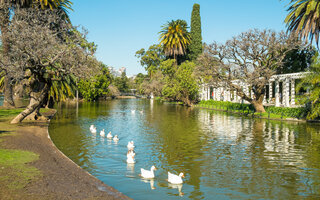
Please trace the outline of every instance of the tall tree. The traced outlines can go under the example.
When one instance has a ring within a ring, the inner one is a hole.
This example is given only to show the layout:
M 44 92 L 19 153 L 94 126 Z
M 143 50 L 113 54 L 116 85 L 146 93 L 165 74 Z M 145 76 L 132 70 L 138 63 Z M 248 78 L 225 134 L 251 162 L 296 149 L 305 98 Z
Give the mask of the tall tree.
M 189 47 L 190 52 L 189 56 L 191 60 L 195 60 L 202 52 L 202 43 L 201 26 L 200 7 L 200 5 L 195 3 L 193 6 L 193 8 L 191 18 L 191 29 L 190 33 L 191 37 L 191 43 Z
M 187 29 L 188 27 L 186 21 L 178 19 L 179 20 L 173 20 L 169 22 L 162 26 L 162 30 L 158 33 L 160 33 L 160 44 L 163 45 L 164 51 L 166 55 L 171 57 L 177 61 L 175 62 L 179 64 L 178 57 L 186 55 L 188 46 L 191 42 L 191 38 L 190 34 Z
M 287 10 L 289 13 L 285 19 L 285 22 L 289 31 L 297 33 L 302 39 L 307 39 L 309 38 L 311 43 L 312 42 L 314 38 L 318 46 L 320 27 L 320 1 L 318 0 L 291 0 L 289 5 L 290 5 L 288 9 Z

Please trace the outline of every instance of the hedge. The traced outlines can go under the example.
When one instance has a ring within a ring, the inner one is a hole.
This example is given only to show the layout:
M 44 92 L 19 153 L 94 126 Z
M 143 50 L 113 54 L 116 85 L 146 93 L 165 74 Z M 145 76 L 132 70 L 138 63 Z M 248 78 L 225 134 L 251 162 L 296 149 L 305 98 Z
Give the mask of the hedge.
M 229 110 L 238 111 L 242 111 L 255 112 L 253 105 L 249 104 L 245 104 L 229 102 L 219 101 L 209 100 L 207 101 L 200 101 L 198 105 L 197 106 L 209 108 L 218 109 Z M 300 119 L 301 118 L 305 118 L 307 113 L 307 109 L 304 107 L 295 108 L 279 107 L 269 106 L 265 106 L 266 113 L 270 113 L 285 117 L 292 118 L 296 118 Z

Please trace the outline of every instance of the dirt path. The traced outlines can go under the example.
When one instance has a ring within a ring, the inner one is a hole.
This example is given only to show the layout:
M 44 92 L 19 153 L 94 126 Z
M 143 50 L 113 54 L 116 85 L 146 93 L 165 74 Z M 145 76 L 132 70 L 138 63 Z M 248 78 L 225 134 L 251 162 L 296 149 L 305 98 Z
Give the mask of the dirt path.
M 106 185 L 96 178 L 92 176 L 74 163 L 57 149 L 49 138 L 48 131 L 48 123 L 44 122 L 37 122 L 35 123 L 24 123 L 18 127 L 17 131 L 9 136 L 2 137 L 1 148 L 12 149 L 16 149 L 34 152 L 39 155 L 39 160 L 38 160 L 30 164 L 42 172 L 43 176 L 34 180 L 30 180 L 26 187 L 14 193 L 3 191 L 3 187 L 0 186 L 0 199 L 55 199 L 53 200 L 73 199 L 131 199 L 113 188 Z

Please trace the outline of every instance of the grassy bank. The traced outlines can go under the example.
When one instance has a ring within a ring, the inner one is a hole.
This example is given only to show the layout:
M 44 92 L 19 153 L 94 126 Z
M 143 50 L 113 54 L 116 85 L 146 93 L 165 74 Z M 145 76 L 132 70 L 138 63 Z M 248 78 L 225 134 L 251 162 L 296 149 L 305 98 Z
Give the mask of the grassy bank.
M 265 107 L 266 112 L 264 113 L 257 113 L 252 105 L 248 104 L 235 103 L 231 102 L 216 101 L 212 100 L 207 100 L 209 101 L 202 101 L 197 104 L 196 107 L 205 108 L 209 109 L 220 110 L 243 115 L 255 117 L 273 119 L 305 119 L 306 114 L 307 112 L 306 108 L 302 107 L 296 108 L 291 108 L 277 107 L 271 106 Z
M 39 177 L 41 177 L 41 172 L 36 168 L 29 165 L 28 163 L 33 162 L 39 159 L 39 155 L 32 152 L 25 151 L 13 149 L 4 149 L 4 145 L 6 138 L 11 137 L 15 137 L 16 131 L 19 127 L 18 125 L 11 125 L 10 122 L 12 119 L 14 117 L 22 111 L 22 109 L 13 109 L 7 110 L 1 109 L 0 112 L 0 174 L 0 180 L 2 187 L 5 187 L 8 194 L 13 194 L 18 190 L 23 188 L 27 185 L 30 180 L 35 180 Z

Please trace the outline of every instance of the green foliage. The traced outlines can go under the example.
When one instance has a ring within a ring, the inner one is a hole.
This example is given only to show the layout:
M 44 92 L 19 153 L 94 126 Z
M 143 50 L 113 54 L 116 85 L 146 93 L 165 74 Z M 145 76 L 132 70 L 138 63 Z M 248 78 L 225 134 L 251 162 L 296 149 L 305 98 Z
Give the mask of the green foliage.
M 151 45 L 147 51 L 146 52 L 143 48 L 137 51 L 135 55 L 136 57 L 140 59 L 140 63 L 145 69 L 148 73 L 149 76 L 152 77 L 152 74 L 156 71 L 157 71 L 162 61 L 165 60 L 165 56 L 163 50 L 163 48 L 159 45 Z
M 301 81 L 297 86 L 297 91 L 301 90 L 299 89 L 305 89 L 303 90 L 310 91 L 301 96 L 302 102 L 306 104 L 309 108 L 307 119 L 314 119 L 319 118 L 320 114 L 320 56 L 316 55 L 313 60 L 313 62 L 310 68 L 310 73 L 304 78 Z
M 124 72 L 123 74 L 122 72 L 121 77 L 116 77 L 114 80 L 113 84 L 117 87 L 120 92 L 124 92 L 124 93 L 128 92 L 129 88 L 129 80 Z
M 2 71 L 0 73 L 0 92 L 3 92 L 4 91 L 4 87 L 5 73 L 6 72 Z
M 277 72 L 275 73 L 280 74 L 293 73 L 306 71 L 310 66 L 312 62 L 312 59 L 316 52 L 316 50 L 312 48 L 308 47 L 307 48 L 299 49 L 294 49 L 290 51 L 287 53 L 283 62 L 283 66 L 281 68 L 277 68 Z
M 166 76 L 165 79 L 165 84 L 162 93 L 167 99 L 177 101 L 182 101 L 185 105 L 190 105 L 196 101 L 198 93 L 199 88 L 197 83 L 193 75 L 193 71 L 196 65 L 192 62 L 187 61 L 178 66 L 173 64 L 174 61 L 168 60 L 161 65 L 164 70 Z M 172 66 L 170 68 L 170 65 L 174 65 Z
M 63 80 L 61 81 L 53 81 L 48 93 L 48 99 L 51 99 L 55 102 L 65 101 L 67 98 L 71 97 L 71 98 L 75 96 L 75 92 L 77 89 L 76 80 L 74 76 L 70 75 L 67 75 L 63 77 L 62 76 Z
M 137 90 L 139 94 L 143 94 L 143 92 L 142 85 L 144 81 L 147 77 L 149 75 L 145 75 L 141 73 L 137 74 L 137 75 L 134 80 L 134 84 L 132 88 L 134 89 L 138 89 Z
M 269 107 L 265 107 L 266 113 L 263 113 L 262 112 L 263 116 L 268 116 L 268 112 L 269 113 L 273 115 L 270 117 L 274 116 L 274 118 L 280 118 L 281 116 L 285 118 L 296 118 L 300 119 L 305 117 L 307 112 L 307 108 L 303 107 L 295 108 L 287 108 L 281 107 L 267 106 Z M 205 101 L 200 101 L 198 105 L 201 106 L 211 108 L 227 110 L 245 112 L 255 112 L 253 105 L 249 104 L 245 104 L 220 101 L 209 100 Z
M 221 108 L 227 110 L 238 110 L 240 111 L 245 110 L 250 111 L 254 111 L 254 109 L 253 105 L 249 104 L 234 103 L 230 102 L 219 101 L 211 100 L 206 100 L 208 101 L 201 100 L 198 105 L 203 106 L 208 106 L 214 108 Z
M 279 107 L 269 106 L 270 107 L 265 107 L 266 112 L 275 114 L 284 116 L 285 117 L 296 118 L 300 119 L 305 117 L 307 112 L 307 108 L 303 107 L 295 108 Z
M 178 60 L 178 56 L 182 56 L 186 55 L 188 46 L 191 42 L 191 38 L 190 34 L 187 30 L 188 26 L 187 25 L 187 21 L 178 19 L 179 20 L 173 20 L 169 22 L 162 26 L 162 30 L 158 33 L 160 33 L 160 44 L 164 46 L 163 47 L 165 54 L 171 58 L 175 59 L 179 65 L 182 61 L 183 60 Z
M 202 52 L 202 43 L 201 26 L 200 9 L 200 5 L 195 3 L 193 6 L 193 8 L 191 18 L 191 33 L 190 31 L 191 38 L 191 42 L 189 48 L 190 52 L 189 56 L 191 60 L 196 60 L 199 54 L 200 55 Z
M 160 69 L 163 75 L 167 77 L 173 78 L 174 75 L 176 71 L 175 60 L 171 59 L 170 59 L 163 61 L 160 65 Z
M 319 35 L 320 27 L 319 29 L 320 11 L 320 7 L 319 0 L 291 0 L 290 3 L 290 7 L 286 10 L 290 12 L 287 16 L 285 20 L 288 30 L 299 34 L 299 35 L 302 39 L 306 39 L 310 38 L 312 44 L 312 40 L 315 39 L 318 46 Z
M 92 101 L 96 100 L 100 97 L 106 95 L 108 95 L 109 92 L 108 87 L 110 83 L 111 79 L 110 73 L 108 69 L 104 67 L 103 66 L 102 73 L 100 74 L 95 76 L 95 77 L 88 79 L 83 79 L 79 81 L 78 86 L 79 92 L 82 97 L 86 100 L 88 101 Z

